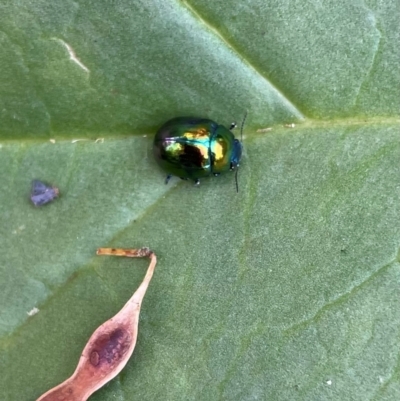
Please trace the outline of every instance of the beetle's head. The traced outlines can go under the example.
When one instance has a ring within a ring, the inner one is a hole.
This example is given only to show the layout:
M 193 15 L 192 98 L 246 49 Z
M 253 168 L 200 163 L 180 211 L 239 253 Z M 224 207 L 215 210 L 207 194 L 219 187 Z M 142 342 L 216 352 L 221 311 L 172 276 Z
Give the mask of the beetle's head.
M 233 145 L 232 155 L 230 161 L 230 169 L 232 170 L 236 169 L 239 165 L 242 154 L 242 143 L 237 139 L 235 139 Z

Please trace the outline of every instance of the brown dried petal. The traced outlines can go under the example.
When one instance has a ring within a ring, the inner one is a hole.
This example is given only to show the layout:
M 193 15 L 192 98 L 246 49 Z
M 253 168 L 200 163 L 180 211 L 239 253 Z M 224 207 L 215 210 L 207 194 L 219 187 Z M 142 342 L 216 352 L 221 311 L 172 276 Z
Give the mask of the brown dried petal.
M 145 277 L 137 290 L 121 310 L 113 317 L 97 328 L 90 338 L 83 351 L 77 367 L 72 376 L 60 384 L 39 397 L 37 401 L 85 401 L 93 393 L 117 375 L 123 368 L 131 356 L 136 343 L 138 328 L 138 323 L 141 304 L 156 265 L 156 255 L 147 248 L 125 250 L 110 248 L 100 248 L 96 253 L 100 255 L 111 255 L 133 257 L 150 257 L 150 263 Z

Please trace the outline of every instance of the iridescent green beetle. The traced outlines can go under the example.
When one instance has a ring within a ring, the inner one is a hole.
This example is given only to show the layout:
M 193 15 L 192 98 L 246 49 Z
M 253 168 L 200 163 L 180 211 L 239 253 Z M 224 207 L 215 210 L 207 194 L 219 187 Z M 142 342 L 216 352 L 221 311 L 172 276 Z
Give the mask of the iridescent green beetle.
M 242 143 L 236 139 L 230 130 L 237 125 L 233 124 L 229 129 L 211 120 L 195 117 L 179 117 L 167 121 L 157 132 L 154 139 L 153 150 L 156 161 L 167 173 L 166 184 L 173 175 L 181 178 L 194 180 L 197 186 L 200 182 L 200 178 L 212 175 L 217 176 L 226 171 L 238 169 L 242 153 Z

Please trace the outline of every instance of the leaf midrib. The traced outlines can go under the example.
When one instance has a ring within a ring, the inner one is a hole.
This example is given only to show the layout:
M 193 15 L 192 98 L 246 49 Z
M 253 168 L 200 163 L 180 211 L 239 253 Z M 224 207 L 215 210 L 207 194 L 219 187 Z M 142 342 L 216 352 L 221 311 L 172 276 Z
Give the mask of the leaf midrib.
M 286 124 L 292 124 L 293 121 L 283 122 L 279 124 L 254 127 L 248 128 L 244 127 L 245 136 L 250 137 L 254 134 L 260 135 L 259 130 L 268 129 L 267 135 L 272 132 L 291 130 L 294 132 L 312 129 L 325 128 L 361 127 L 382 126 L 400 126 L 400 116 L 393 117 L 381 116 L 376 117 L 323 120 L 308 119 L 301 121 L 294 121 L 294 128 L 286 126 Z M 55 140 L 57 143 L 64 142 L 74 144 L 94 143 L 97 139 L 110 140 L 122 140 L 127 139 L 133 136 L 152 137 L 156 130 L 144 132 L 134 133 L 129 135 L 123 134 L 105 135 L 99 134 L 95 135 L 90 133 L 90 138 L 74 137 L 51 135 L 45 138 L 18 137 L 18 139 L 12 139 L 8 138 L 0 139 L 0 144 L 5 144 L 10 145 L 23 143 L 30 145 L 47 143 L 51 140 Z M 96 143 L 96 145 L 101 146 L 101 143 Z

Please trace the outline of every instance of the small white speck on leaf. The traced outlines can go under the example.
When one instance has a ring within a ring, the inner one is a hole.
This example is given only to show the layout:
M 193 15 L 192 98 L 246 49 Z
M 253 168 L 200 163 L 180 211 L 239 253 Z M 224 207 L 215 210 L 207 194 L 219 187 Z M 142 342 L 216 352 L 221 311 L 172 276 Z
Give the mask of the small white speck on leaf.
M 70 142 L 72 143 L 76 143 L 82 141 L 87 141 L 90 139 L 86 139 L 82 138 L 84 139 L 74 139 Z
M 86 72 L 89 73 L 90 73 L 90 71 L 79 59 L 76 55 L 76 54 L 73 48 L 67 43 L 61 39 L 57 38 L 51 38 L 61 43 L 62 43 L 67 50 L 69 54 L 70 59 Z
M 36 307 L 33 308 L 28 312 L 27 313 L 28 316 L 33 316 L 39 312 L 39 309 Z
M 266 128 L 259 129 L 255 132 L 259 133 L 262 133 L 272 131 L 272 127 L 268 127 Z
M 22 225 L 20 226 L 16 229 L 12 231 L 12 234 L 17 234 L 21 232 L 25 229 L 25 225 Z
M 295 128 L 295 124 L 293 123 L 289 124 L 285 124 L 284 127 L 289 128 Z
M 57 143 L 56 142 L 56 141 L 57 140 L 53 139 L 48 140 L 53 144 Z
M 326 383 L 328 386 L 332 385 L 332 380 L 327 380 Z

